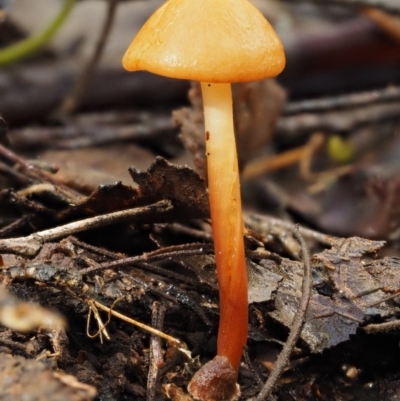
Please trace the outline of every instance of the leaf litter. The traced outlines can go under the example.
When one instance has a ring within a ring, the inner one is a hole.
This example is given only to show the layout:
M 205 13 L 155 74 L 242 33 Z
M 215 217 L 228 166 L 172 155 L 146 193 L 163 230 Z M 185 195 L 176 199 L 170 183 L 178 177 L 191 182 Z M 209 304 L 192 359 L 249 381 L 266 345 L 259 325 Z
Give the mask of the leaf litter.
M 208 241 L 199 242 L 189 234 L 177 236 L 176 243 L 168 244 L 170 223 L 178 221 L 198 231 L 197 219 L 208 217 L 207 191 L 204 181 L 190 168 L 176 166 L 159 157 L 146 173 L 131 168 L 131 175 L 138 185 L 136 189 L 118 183 L 100 187 L 88 196 L 79 196 L 73 204 L 64 201 L 65 191 L 57 191 L 57 183 L 52 183 L 51 196 L 40 191 L 22 195 L 17 191 L 2 191 L 1 203 L 15 214 L 7 236 L 56 225 L 60 228 L 79 218 L 89 219 L 135 208 L 142 210 L 158 202 L 169 202 L 169 208 L 141 214 L 134 220 L 118 221 L 92 228 L 90 237 L 83 223 L 82 238 L 77 239 L 73 233 L 56 243 L 53 236 L 42 238 L 33 254 L 26 241 L 37 233 L 0 240 L 0 246 L 3 250 L 0 276 L 3 284 L 17 297 L 57 309 L 67 317 L 69 326 L 61 355 L 44 357 L 81 381 L 96 386 L 99 395 L 129 394 L 144 398 L 146 391 L 146 378 L 154 357 L 150 358 L 146 333 L 99 311 L 96 319 L 85 322 L 91 308 L 90 299 L 147 325 L 156 301 L 165 309 L 159 328 L 186 345 L 193 355 L 200 354 L 203 358 L 213 354 L 218 323 L 218 296 L 212 244 Z M 375 334 L 389 322 L 395 322 L 399 311 L 398 300 L 399 291 L 398 258 L 375 259 L 384 242 L 353 238 L 327 238 L 332 246 L 312 256 L 313 287 L 306 319 L 298 345 L 304 355 L 319 354 L 328 349 L 346 342 L 359 331 L 373 326 Z M 262 233 L 253 232 L 256 238 L 248 241 L 250 321 L 250 344 L 271 343 L 280 344 L 284 337 L 275 334 L 269 324 L 289 331 L 301 298 L 302 262 L 281 257 L 268 251 Z M 176 350 L 176 344 L 162 344 L 161 366 L 151 384 L 158 389 L 155 394 L 172 385 L 184 390 L 190 378 L 189 358 Z M 2 352 L 31 357 L 57 348 L 54 344 L 40 341 L 34 354 L 25 351 L 31 340 L 18 333 L 12 338 L 6 330 L 0 338 Z M 126 234 L 126 225 L 131 230 L 130 236 L 120 243 L 120 249 L 108 250 L 104 235 L 116 235 L 115 228 Z M 73 346 L 78 341 L 80 368 L 68 368 L 67 360 L 74 361 Z M 147 237 L 136 251 L 128 246 L 137 235 Z M 29 216 L 30 226 L 16 224 L 24 215 Z M 28 178 L 32 185 L 42 184 L 47 178 Z M 42 337 L 50 329 L 38 329 L 36 336 Z M 255 379 L 244 375 L 242 386 Z M 102 334 L 102 341 L 90 338 L 94 333 Z M 103 333 L 105 322 L 110 340 L 106 341 Z M 16 247 L 3 247 L 13 239 Z M 85 238 L 94 239 L 91 245 Z

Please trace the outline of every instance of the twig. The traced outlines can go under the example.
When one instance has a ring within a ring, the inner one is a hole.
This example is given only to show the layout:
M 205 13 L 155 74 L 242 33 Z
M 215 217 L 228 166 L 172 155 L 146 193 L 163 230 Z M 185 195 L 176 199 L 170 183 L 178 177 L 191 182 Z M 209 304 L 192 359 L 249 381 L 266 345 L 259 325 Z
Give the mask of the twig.
M 171 258 L 176 258 L 180 256 L 187 256 L 211 254 L 214 252 L 212 244 L 186 244 L 181 246 L 176 246 L 166 247 L 141 255 L 110 262 L 106 262 L 99 265 L 87 268 L 80 271 L 82 275 L 93 273 L 100 270 L 120 268 L 133 266 L 141 262 L 151 262 Z
M 198 240 L 208 241 L 206 242 L 212 241 L 212 235 L 211 233 L 204 230 L 193 228 L 183 224 L 177 223 L 171 223 L 167 225 L 164 226 L 167 228 L 171 228 L 175 232 L 180 233 L 194 237 Z
M 7 236 L 8 236 L 14 231 L 20 229 L 24 227 L 28 224 L 30 220 L 30 216 L 25 215 L 5 226 L 0 229 L 0 238 Z
M 248 352 L 248 348 L 249 347 L 245 346 L 243 352 L 243 356 L 246 364 L 256 382 L 259 389 L 262 389 L 264 383 L 263 382 L 260 376 L 256 371 L 250 359 L 250 357 Z
M 299 101 L 289 102 L 282 113 L 287 116 L 288 115 L 309 112 L 327 111 L 332 109 L 347 108 L 386 101 L 400 100 L 400 86 L 389 86 L 389 87 L 378 90 L 369 91 L 322 98 L 314 99 L 308 99 Z
M 391 300 L 400 296 L 400 290 L 398 290 L 392 294 L 377 301 L 372 302 L 365 305 L 367 307 L 373 307 L 378 305 L 384 302 Z
M 291 330 L 284 346 L 276 361 L 274 367 L 263 388 L 254 401 L 263 401 L 268 399 L 278 380 L 284 369 L 289 362 L 290 355 L 301 333 L 305 320 L 312 288 L 312 276 L 309 252 L 308 252 L 306 244 L 297 225 L 293 231 L 293 236 L 299 243 L 301 247 L 303 263 L 304 263 L 304 273 L 302 283 L 302 295 L 299 307 L 293 320 Z
M 309 112 L 283 117 L 278 121 L 277 128 L 278 133 L 287 137 L 297 137 L 301 134 L 309 133 L 317 131 L 323 131 L 339 133 L 344 132 L 348 132 L 364 125 L 390 120 L 398 120 L 400 112 L 400 102 L 384 103 L 372 104 L 348 110 L 332 111 L 327 111 L 324 113 L 313 113 Z
M 101 344 L 103 344 L 103 336 L 108 340 L 110 340 L 110 337 L 106 328 L 111 320 L 111 316 L 110 313 L 107 320 L 104 324 L 103 322 L 97 308 L 94 304 L 92 300 L 88 300 L 89 310 L 87 319 L 86 332 L 87 337 L 92 339 L 97 337 L 101 338 L 100 339 Z M 89 330 L 90 323 L 92 314 L 93 314 L 98 325 L 98 329 L 96 333 L 92 335 Z M 111 309 L 118 300 L 118 298 L 112 305 Z
M 119 275 L 134 283 L 144 290 L 149 293 L 165 299 L 177 305 L 178 301 L 175 297 L 170 295 L 168 290 L 164 292 L 161 288 L 157 288 L 151 283 L 150 283 L 146 280 L 144 280 L 137 276 L 124 273 L 125 272 L 119 271 Z
M 65 100 L 61 106 L 61 113 L 65 115 L 72 114 L 78 107 L 92 76 L 96 66 L 101 58 L 105 45 L 113 23 L 117 7 L 119 0 L 108 0 L 108 7 L 106 16 L 100 36 L 96 45 L 92 56 L 88 61 L 77 81 L 70 95 Z
M 166 277 L 170 279 L 179 281 L 188 285 L 195 287 L 199 285 L 198 280 L 192 278 L 182 274 L 177 273 L 173 271 L 142 261 L 135 264 L 138 268 L 147 271 Z
M 83 195 L 60 183 L 52 176 L 46 172 L 34 165 L 35 164 L 30 163 L 6 147 L 0 144 L 0 156 L 13 164 L 18 164 L 23 170 L 25 176 L 32 180 L 43 182 L 47 182 L 57 186 L 57 190 L 64 195 L 69 199 L 71 203 L 77 203 L 83 199 Z
M 171 279 L 176 280 L 191 286 L 195 287 L 199 285 L 199 281 L 195 279 L 155 265 L 153 265 L 147 262 L 147 255 L 140 260 L 135 263 L 138 268 L 152 272 L 164 277 Z M 115 253 L 80 241 L 74 237 L 70 237 L 68 240 L 74 244 L 89 251 L 108 258 L 113 260 L 117 260 L 121 259 L 124 255 Z
M 335 4 L 343 6 L 355 7 L 364 6 L 369 6 L 381 9 L 390 13 L 400 15 L 400 3 L 396 0 L 305 0 L 307 1 L 311 1 L 318 4 L 325 5 L 331 4 Z M 298 0 L 292 0 L 293 2 L 298 3 Z
M 307 146 L 304 153 L 303 158 L 299 160 L 299 168 L 301 177 L 307 180 L 311 180 L 315 179 L 316 174 L 312 172 L 312 167 L 313 157 L 317 152 L 323 145 L 326 140 L 326 136 L 321 132 L 317 132 L 312 135 L 308 141 Z
M 1 93 L 0 100 L 0 109 L 8 124 L 21 126 L 22 122 L 42 120 L 60 104 L 69 92 L 81 70 L 73 57 L 66 59 L 60 56 L 60 60 L 51 60 L 38 63 L 21 64 L 9 69 L 0 70 Z M 118 66 L 114 68 L 99 68 L 88 87 L 81 105 L 93 109 L 104 109 L 111 104 L 115 106 L 129 105 L 131 108 L 135 105 L 151 104 L 152 106 L 164 104 L 170 101 L 175 102 L 185 100 L 188 87 L 188 82 L 184 80 L 172 80 L 152 74 L 139 73 L 129 74 L 124 71 L 122 67 Z M 46 76 L 46 81 L 41 77 Z
M 385 333 L 393 331 L 398 331 L 400 327 L 400 320 L 393 320 L 395 321 L 391 321 L 377 324 L 370 324 L 366 326 L 363 328 L 368 334 L 372 334 Z
M 47 148 L 50 142 L 52 148 L 71 149 L 77 149 L 92 146 L 104 145 L 110 143 L 148 139 L 158 137 L 160 133 L 173 132 L 176 128 L 173 121 L 170 116 L 159 112 L 131 112 L 131 119 L 126 118 L 126 113 L 121 112 L 105 113 L 92 113 L 77 117 L 72 117 L 68 118 L 68 124 L 57 126 L 24 127 L 10 130 L 10 135 L 13 139 L 13 148 L 24 149 L 43 147 Z M 121 117 L 119 121 L 110 119 L 114 116 Z
M 0 252 L 8 252 L 28 256 L 34 256 L 40 249 L 44 243 L 91 229 L 105 226 L 122 222 L 131 221 L 149 214 L 160 213 L 164 213 L 171 210 L 173 205 L 168 201 L 161 201 L 151 205 L 125 210 L 97 216 L 74 222 L 54 228 L 34 233 L 26 237 L 13 238 L 0 240 Z
M 400 44 L 400 22 L 398 18 L 391 15 L 381 10 L 377 9 L 373 7 L 366 7 L 361 9 L 361 13 L 368 18 L 378 25 L 383 32 L 384 32 L 394 40 Z
M 139 327 L 144 330 L 152 334 L 163 338 L 171 344 L 174 345 L 178 345 L 178 346 L 182 345 L 181 341 L 163 332 L 152 327 L 139 322 L 124 315 L 109 308 L 102 304 L 97 301 L 93 300 L 94 305 L 98 308 L 124 321 L 135 326 Z
M 300 171 L 303 177 L 304 168 L 302 168 L 303 164 L 307 167 L 307 171 L 309 171 L 313 156 L 322 145 L 326 137 L 321 133 L 315 133 L 310 138 L 306 144 L 277 154 L 271 157 L 265 157 L 257 159 L 246 166 L 243 172 L 243 177 L 247 179 L 251 179 L 265 173 L 290 166 L 296 163 L 300 163 Z
M 265 215 L 261 215 L 252 213 L 244 216 L 244 221 L 246 225 L 255 231 L 262 235 L 266 237 L 277 228 L 293 231 L 297 227 L 294 223 Z M 331 242 L 329 240 L 327 235 L 311 229 L 299 226 L 298 229 L 301 233 L 302 236 L 312 240 L 318 241 L 321 244 L 330 246 Z
M 79 240 L 75 237 L 71 236 L 67 240 L 77 246 L 91 252 L 101 256 L 106 257 L 113 260 L 117 260 L 123 256 L 123 254 L 117 253 L 107 250 L 103 248 L 97 247 L 93 245 L 88 244 Z
M 164 360 L 162 354 L 161 340 L 159 336 L 151 335 L 150 342 L 150 360 L 148 376 L 147 383 L 147 401 L 154 401 L 156 394 L 157 383 L 159 376 L 160 370 L 164 365 Z M 156 301 L 152 305 L 152 316 L 151 323 L 154 328 L 158 330 L 162 330 L 163 326 L 164 318 L 166 309 L 164 305 Z
M 302 158 L 306 151 L 308 145 L 303 145 L 277 154 L 271 157 L 265 157 L 257 159 L 249 163 L 245 168 L 243 172 L 243 177 L 246 179 L 252 179 L 262 174 L 288 167 L 294 164 L 299 162 Z
M 15 164 L 19 164 L 25 171 L 36 173 L 39 177 L 43 178 L 42 176 L 43 172 L 39 169 L 36 168 L 36 167 L 25 160 L 6 147 L 1 144 L 0 145 L 0 156 L 1 156 L 10 162 Z M 31 177 L 33 178 L 37 178 L 35 175 Z

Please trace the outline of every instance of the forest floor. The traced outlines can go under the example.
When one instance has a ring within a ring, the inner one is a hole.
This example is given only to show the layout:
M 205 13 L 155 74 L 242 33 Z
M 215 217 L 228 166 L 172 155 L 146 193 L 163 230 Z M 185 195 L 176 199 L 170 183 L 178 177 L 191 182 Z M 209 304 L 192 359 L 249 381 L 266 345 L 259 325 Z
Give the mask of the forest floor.
M 114 37 L 125 33 L 127 7 L 137 8 L 136 24 L 158 1 L 120 3 L 114 24 L 118 29 L 104 36 L 104 57 L 90 81 L 79 82 L 78 77 L 87 66 L 84 48 L 93 49 L 94 43 L 73 47 L 75 30 L 65 28 L 64 37 L 33 59 L 0 69 L 0 283 L 0 400 L 190 400 L 186 386 L 200 365 L 215 357 L 219 315 L 219 298 L 205 174 L 202 103 L 198 85 L 138 73 L 128 74 L 113 64 L 119 49 Z M 400 400 L 400 235 L 400 75 L 399 6 L 390 2 L 359 1 L 356 9 L 351 2 L 264 2 L 255 2 L 276 25 L 287 23 L 282 35 L 289 64 L 280 79 L 233 85 L 235 125 L 240 160 L 249 287 L 249 337 L 238 376 L 242 400 L 255 399 L 273 370 L 304 299 L 304 265 L 311 263 L 312 286 L 301 334 L 270 396 L 283 401 L 393 401 Z M 6 43 L 20 40 L 22 19 L 10 9 L 13 19 L 0 23 L 0 35 Z M 81 2 L 74 6 L 84 14 L 72 23 L 76 25 L 89 11 L 84 7 L 104 7 L 104 17 L 110 16 L 118 2 Z M 385 12 L 384 23 L 377 23 L 369 13 L 370 8 Z M 83 98 L 71 90 L 75 81 L 81 85 Z M 305 248 L 292 236 L 297 230 L 305 241 Z M 78 52 L 78 56 L 65 55 L 66 50 Z M 75 110 L 66 112 L 72 100 Z

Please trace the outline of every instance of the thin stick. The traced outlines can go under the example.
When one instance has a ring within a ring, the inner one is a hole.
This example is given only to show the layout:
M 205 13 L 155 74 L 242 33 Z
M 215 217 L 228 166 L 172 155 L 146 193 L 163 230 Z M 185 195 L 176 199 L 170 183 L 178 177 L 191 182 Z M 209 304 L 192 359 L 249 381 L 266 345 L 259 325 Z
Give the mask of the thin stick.
M 95 338 L 99 335 L 101 344 L 103 344 L 103 335 L 108 340 L 110 340 L 110 337 L 107 331 L 106 327 L 109 323 L 111 319 L 110 313 L 107 320 L 104 324 L 98 311 L 92 300 L 88 300 L 89 309 L 88 315 L 87 319 L 86 334 L 89 338 Z M 96 333 L 92 335 L 91 335 L 89 331 L 91 316 L 93 312 L 94 317 L 98 324 L 98 329 Z M 111 308 L 120 300 L 118 299 L 112 304 Z
M 166 212 L 172 209 L 172 204 L 168 201 L 161 201 L 151 205 L 125 210 L 97 216 L 74 222 L 61 226 L 35 233 L 25 237 L 13 238 L 0 240 L 0 252 L 9 252 L 29 256 L 35 255 L 45 243 L 80 232 L 92 229 L 122 222 L 131 221 L 138 217 L 142 217 L 147 214 L 153 214 L 156 212 Z
M 249 369 L 252 375 L 256 382 L 259 389 L 261 389 L 262 388 L 264 383 L 263 382 L 261 378 L 254 368 L 250 359 L 250 357 L 248 352 L 248 348 L 246 345 L 243 350 L 243 355 L 245 362 Z
M 378 25 L 381 29 L 385 33 L 398 43 L 400 44 L 400 22 L 398 18 L 391 15 L 381 10 L 377 9 L 373 7 L 365 7 L 361 9 L 361 14 L 365 16 L 371 20 Z
M 243 177 L 247 179 L 251 179 L 256 177 L 259 175 L 285 168 L 296 163 L 300 163 L 300 171 L 302 176 L 307 179 L 311 178 L 310 168 L 312 157 L 324 142 L 324 135 L 320 133 L 312 135 L 307 144 L 275 155 L 272 157 L 263 157 L 248 164 L 244 170 Z
M 312 276 L 309 252 L 308 252 L 306 244 L 299 230 L 298 224 L 293 231 L 293 236 L 299 243 L 301 247 L 304 267 L 304 273 L 302 283 L 302 295 L 299 306 L 292 323 L 292 327 L 287 340 L 275 363 L 274 367 L 263 388 L 254 401 L 262 401 L 267 400 L 275 386 L 284 369 L 289 362 L 290 355 L 301 333 L 305 320 L 312 288 Z
M 146 270 L 160 275 L 172 279 L 177 280 L 181 282 L 195 287 L 199 285 L 198 279 L 191 278 L 185 275 L 177 273 L 173 271 L 148 263 L 148 259 L 149 253 L 146 254 L 142 255 L 141 254 L 140 259 L 136 259 L 135 266 L 143 270 Z M 70 237 L 69 241 L 82 248 L 89 250 L 94 253 L 104 256 L 108 257 L 114 261 L 120 260 L 125 257 L 126 260 L 125 255 L 116 253 L 100 248 L 85 243 L 78 240 L 74 237 Z M 103 268 L 101 264 L 93 267 L 95 268 Z M 152 254 L 150 251 L 150 259 Z M 0 232 L 1 235 L 1 229 Z M 82 275 L 82 269 L 81 272 Z
M 293 114 L 330 111 L 333 109 L 341 109 L 358 107 L 386 101 L 398 101 L 400 98 L 400 86 L 391 85 L 382 89 L 347 94 L 329 97 L 289 102 L 285 107 L 283 113 L 285 116 Z
M 272 232 L 273 232 L 276 227 L 280 229 L 290 230 L 292 231 L 295 229 L 296 225 L 288 221 L 272 217 L 265 215 L 254 214 L 249 214 L 244 216 L 245 225 L 253 229 L 253 230 L 266 237 Z M 303 227 L 298 227 L 303 237 L 316 241 L 324 245 L 332 245 L 327 235 L 311 229 Z
M 372 302 L 365 305 L 367 307 L 373 307 L 378 305 L 382 303 L 398 297 L 400 296 L 400 290 L 399 290 L 394 293 L 377 301 Z
M 34 165 L 28 162 L 0 143 L 0 155 L 6 159 L 10 162 L 14 164 L 19 164 L 23 170 L 23 175 L 22 177 L 26 182 L 27 178 L 37 181 L 43 182 L 47 182 L 55 185 L 59 191 L 71 199 L 71 203 L 77 203 L 85 197 L 68 187 L 58 182 L 56 178 Z
M 304 145 L 305 146 L 300 146 L 278 154 L 271 157 L 264 157 L 256 160 L 248 164 L 244 170 L 243 177 L 247 179 L 251 179 L 265 173 L 278 170 L 293 165 L 301 160 L 308 146 Z
M 147 401 L 154 401 L 156 396 L 156 392 L 158 379 L 160 375 L 160 370 L 165 364 L 162 354 L 161 340 L 159 336 L 152 335 L 150 339 L 150 360 L 147 383 Z M 153 327 L 160 330 L 163 328 L 164 319 L 166 308 L 164 305 L 156 301 L 152 305 L 152 318 L 151 322 Z
M 312 112 L 293 115 L 280 118 L 277 124 L 277 134 L 283 135 L 286 138 L 290 138 L 302 136 L 317 131 L 325 131 L 341 133 L 350 131 L 356 129 L 362 125 L 366 125 L 383 121 L 393 120 L 397 118 L 400 112 L 400 106 L 399 102 L 387 102 L 367 105 L 350 109 L 327 111 L 323 113 Z
M 127 258 L 103 263 L 99 265 L 83 269 L 79 272 L 83 275 L 99 271 L 99 270 L 128 267 L 140 262 L 149 262 L 171 258 L 178 258 L 179 256 L 183 256 L 204 255 L 213 253 L 212 245 L 204 244 L 186 244 L 183 246 L 172 246 L 163 248 L 137 256 Z
M 364 327 L 365 332 L 369 334 L 387 333 L 388 332 L 394 331 L 398 331 L 400 327 L 400 320 L 393 320 L 395 321 L 391 321 L 377 324 L 370 324 Z
M 77 81 L 70 95 L 66 98 L 61 107 L 61 113 L 67 115 L 71 114 L 76 110 L 80 103 L 96 67 L 101 57 L 110 32 L 112 27 L 117 7 L 119 0 L 108 0 L 108 7 L 105 20 L 98 40 L 92 56 L 88 61 Z
M 145 324 L 139 322 L 124 315 L 109 308 L 102 304 L 97 301 L 93 300 L 94 305 L 98 308 L 124 321 L 135 326 L 139 327 L 144 330 L 150 333 L 165 339 L 167 341 L 173 345 L 183 345 L 179 340 L 160 331 L 152 327 Z
M 0 231 L 0 238 L 4 237 L 11 234 L 14 231 L 25 226 L 29 223 L 30 217 L 26 215 L 25 215 L 6 226 L 1 228 Z
M 396 0 L 310 0 L 314 3 L 319 4 L 325 6 L 333 4 L 348 7 L 369 6 L 381 9 L 393 15 L 400 15 L 400 3 Z M 299 3 L 299 0 L 289 0 L 292 2 Z

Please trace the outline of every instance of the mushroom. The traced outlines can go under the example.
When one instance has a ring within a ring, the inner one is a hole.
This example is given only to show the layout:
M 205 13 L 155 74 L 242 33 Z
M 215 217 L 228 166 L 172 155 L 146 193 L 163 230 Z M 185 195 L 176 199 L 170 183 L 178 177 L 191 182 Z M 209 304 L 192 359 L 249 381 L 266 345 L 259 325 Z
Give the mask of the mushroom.
M 217 348 L 217 354 L 227 358 L 237 374 L 243 349 L 247 339 L 248 327 L 247 275 L 244 250 L 242 213 L 239 176 L 234 131 L 232 106 L 231 83 L 253 81 L 276 76 L 284 69 L 285 59 L 282 44 L 273 29 L 258 9 L 246 0 L 168 0 L 149 18 L 132 42 L 123 58 L 123 66 L 129 71 L 144 70 L 167 77 L 200 81 L 203 98 L 209 197 L 220 298 L 220 319 Z

